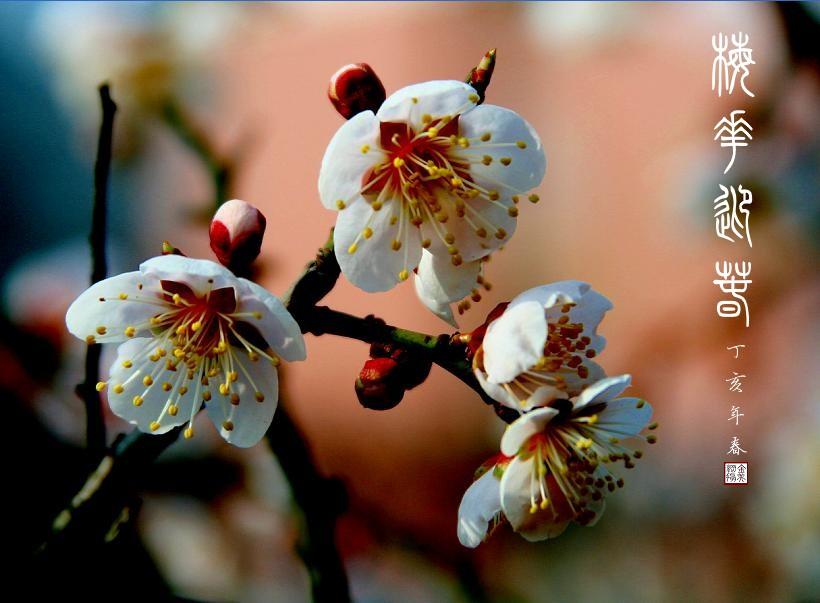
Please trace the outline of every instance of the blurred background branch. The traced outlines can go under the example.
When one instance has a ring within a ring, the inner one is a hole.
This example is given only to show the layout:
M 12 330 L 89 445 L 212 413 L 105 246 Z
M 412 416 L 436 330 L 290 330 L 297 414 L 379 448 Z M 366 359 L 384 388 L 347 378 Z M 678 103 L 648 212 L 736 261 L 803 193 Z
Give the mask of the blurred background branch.
M 163 104 L 160 111 L 161 116 L 164 122 L 171 130 L 197 157 L 204 165 L 209 175 L 213 190 L 213 205 L 211 210 L 215 211 L 222 203 L 229 199 L 234 169 L 233 163 L 218 153 L 202 130 L 196 125 L 188 112 L 174 99 L 168 98 Z
M 300 524 L 300 535 L 297 550 L 307 569 L 311 588 L 313 601 L 320 603 L 345 603 L 350 601 L 348 580 L 342 559 L 336 545 L 336 518 L 344 512 L 346 505 L 346 491 L 340 481 L 323 477 L 318 471 L 303 435 L 280 402 L 272 423 L 266 435 L 271 450 L 277 458 L 290 485 Z
M 109 84 L 105 83 L 98 88 L 102 115 L 97 148 L 97 155 L 94 171 L 94 187 L 91 229 L 89 239 L 92 261 L 91 285 L 104 279 L 107 273 L 106 248 L 106 230 L 107 196 L 112 154 L 113 124 L 117 107 L 111 97 Z M 106 435 L 101 396 L 95 387 L 99 380 L 99 368 L 101 353 L 101 345 L 95 343 L 88 346 L 85 362 L 85 381 L 77 386 L 77 393 L 85 404 L 87 448 L 94 454 L 98 454 L 106 449 Z

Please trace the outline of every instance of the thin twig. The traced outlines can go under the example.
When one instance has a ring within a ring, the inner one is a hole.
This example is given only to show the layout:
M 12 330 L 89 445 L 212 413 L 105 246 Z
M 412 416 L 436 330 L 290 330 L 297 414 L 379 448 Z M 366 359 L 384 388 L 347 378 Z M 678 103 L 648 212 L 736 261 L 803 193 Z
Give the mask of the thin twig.
M 487 404 L 492 406 L 498 416 L 507 423 L 511 423 L 519 416 L 517 412 L 500 404 L 489 396 L 481 387 L 473 372 L 462 345 L 452 343 L 452 336 L 445 334 L 436 336 L 395 327 L 387 324 L 374 316 L 358 317 L 321 306 L 316 306 L 301 313 L 298 320 L 302 330 L 316 335 L 331 334 L 370 343 L 393 343 L 412 351 L 440 366 L 470 387 Z
M 300 515 L 300 537 L 297 550 L 307 569 L 311 585 L 312 599 L 315 603 L 346 603 L 351 601 L 346 571 L 335 541 L 335 530 L 336 520 L 346 507 L 346 492 L 341 482 L 323 477 L 318 471 L 304 437 L 285 409 L 279 406 L 266 437 L 272 451 L 276 456 L 290 485 L 294 501 Z
M 266 434 L 266 438 L 290 485 L 294 501 L 300 517 L 300 535 L 297 551 L 305 564 L 310 580 L 312 599 L 315 603 L 348 603 L 351 599 L 346 571 L 336 544 L 336 521 L 346 505 L 346 492 L 341 482 L 322 476 L 315 463 L 305 438 L 281 403 Z M 285 296 L 284 303 L 297 320 L 330 292 L 336 284 L 340 271 L 333 249 L 333 230 L 328 238 Z
M 299 551 L 309 571 L 314 601 L 344 603 L 350 600 L 347 577 L 335 543 L 335 523 L 345 504 L 346 495 L 340 483 L 321 476 L 314 464 L 306 442 L 284 408 L 280 407 L 266 436 L 292 487 L 294 499 L 302 512 L 302 534 Z M 138 488 L 136 481 L 160 454 L 178 438 L 180 428 L 159 436 L 134 431 L 116 443 L 89 477 L 85 485 L 54 521 L 51 538 L 38 549 L 38 559 L 59 559 L 59 550 L 69 551 L 73 541 L 102 541 L 109 534 Z M 485 394 L 473 375 L 462 348 L 452 345 L 448 336 L 433 336 L 392 327 L 373 317 L 360 318 L 315 305 L 334 287 L 340 271 L 334 252 L 332 231 L 331 236 L 288 293 L 286 304 L 304 332 L 329 333 L 368 342 L 393 342 L 422 353 L 466 383 L 505 420 L 510 420 L 504 409 Z M 100 87 L 103 115 L 95 177 L 95 201 L 91 240 L 94 259 L 93 283 L 105 277 L 105 212 L 106 190 L 110 166 L 113 117 L 116 106 L 110 98 L 108 85 Z M 227 199 L 233 165 L 218 155 L 177 104 L 169 101 L 163 108 L 162 116 L 175 133 L 206 165 L 213 183 L 215 208 Z M 89 412 L 89 449 L 94 445 L 105 451 L 105 437 L 100 398 L 95 389 L 99 371 L 99 345 L 90 346 L 87 358 L 85 383 L 79 387 Z M 488 84 L 493 65 L 482 72 L 483 62 L 470 74 L 470 80 L 483 77 Z M 92 426 L 92 416 L 99 416 L 99 425 Z M 494 59 L 494 50 L 484 58 Z
M 178 438 L 181 428 L 177 428 L 167 433 L 159 435 L 148 435 L 135 430 L 116 441 L 89 476 L 81 489 L 53 521 L 51 537 L 37 550 L 37 561 L 46 566 L 52 563 L 58 563 L 61 555 L 69 554 L 77 548 L 103 543 L 108 535 L 116 531 L 116 525 L 122 514 L 122 510 L 132 502 L 134 494 L 139 488 L 141 480 L 154 460 Z
M 104 84 L 99 87 L 102 115 L 94 174 L 94 191 L 91 229 L 89 239 L 92 260 L 91 285 L 107 277 L 106 248 L 106 232 L 107 192 L 111 165 L 114 116 L 117 108 L 110 95 L 109 84 Z M 88 346 L 85 363 L 85 381 L 77 386 L 77 392 L 85 404 L 87 429 L 86 433 L 87 447 L 93 453 L 100 453 L 106 449 L 106 432 L 102 409 L 102 399 L 95 386 L 99 380 L 101 349 L 99 343 Z
M 312 306 L 331 290 L 339 275 L 339 267 L 333 254 L 332 235 L 313 261 L 309 263 L 288 294 L 287 305 L 305 332 L 335 335 L 367 342 L 392 342 L 417 352 L 431 360 L 461 380 L 470 387 L 505 420 L 511 420 L 504 413 L 504 409 L 487 396 L 476 380 L 461 348 L 450 344 L 450 337 L 446 335 L 435 336 L 393 327 L 374 317 L 357 317 L 324 307 Z M 119 513 L 127 490 L 133 492 L 136 486 L 133 482 L 161 452 L 176 440 L 179 429 L 162 436 L 133 431 L 106 457 L 119 471 L 103 472 L 89 481 L 96 486 L 88 490 L 88 496 L 78 496 L 61 515 L 82 517 L 84 522 L 74 522 L 70 535 L 63 534 L 69 524 L 55 522 L 53 538 L 63 542 L 83 533 L 78 527 L 88 522 L 98 528 L 90 530 L 92 534 L 105 533 Z M 337 506 L 303 508 L 307 533 L 303 535 L 302 546 L 309 546 L 310 550 L 300 549 L 317 586 L 335 585 L 339 588 L 347 583 L 338 576 L 341 564 L 333 539 L 335 520 L 339 511 Z M 304 486 L 305 480 L 311 484 L 332 482 L 321 477 L 305 451 L 309 449 L 282 407 L 275 414 L 268 437 L 294 490 L 294 495 L 301 507 L 306 494 L 312 491 L 318 502 L 326 485 L 317 488 Z M 102 487 L 112 474 L 123 475 L 122 481 L 117 481 L 123 492 L 110 486 Z M 316 525 L 326 532 L 322 538 L 311 534 Z M 334 600 L 345 601 L 346 589 L 336 592 Z M 333 568 L 329 577 L 323 577 L 324 568 Z M 111 487 L 119 496 L 104 495 Z
M 205 166 L 211 179 L 213 190 L 213 212 L 228 199 L 233 177 L 233 163 L 221 155 L 215 150 L 206 136 L 193 122 L 189 115 L 184 111 L 180 105 L 170 98 L 162 105 L 161 114 L 164 121 L 177 136 L 200 160 Z

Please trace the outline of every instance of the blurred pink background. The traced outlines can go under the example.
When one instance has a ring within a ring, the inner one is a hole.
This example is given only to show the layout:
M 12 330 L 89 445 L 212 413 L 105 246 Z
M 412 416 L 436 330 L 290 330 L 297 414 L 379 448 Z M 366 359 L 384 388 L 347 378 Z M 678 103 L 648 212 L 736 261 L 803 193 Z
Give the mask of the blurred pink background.
M 817 312 L 818 288 L 814 231 L 755 183 L 781 179 L 796 155 L 816 144 L 820 133 L 817 68 L 790 60 L 783 26 L 772 4 L 720 3 L 677 4 L 319 3 L 236 6 L 218 44 L 202 50 L 199 65 L 210 92 L 181 100 L 220 151 L 238 161 L 232 195 L 255 204 L 268 216 L 268 230 L 262 253 L 263 284 L 281 296 L 321 244 L 336 217 L 319 204 L 315 183 L 325 146 L 342 121 L 324 96 L 329 76 L 345 62 L 369 62 L 389 92 L 411 83 L 433 79 L 461 79 L 489 47 L 498 47 L 498 62 L 486 102 L 511 108 L 530 121 L 540 135 L 549 161 L 538 204 L 522 207 L 517 234 L 486 268 L 494 289 L 459 320 L 465 332 L 479 325 L 494 305 L 538 284 L 570 278 L 588 281 L 615 304 L 599 329 L 609 342 L 600 362 L 609 374 L 632 373 L 632 394 L 647 398 L 655 408 L 660 443 L 648 449 L 596 529 L 575 528 L 558 540 L 532 545 L 502 530 L 473 553 L 463 550 L 456 539 L 456 509 L 476 467 L 496 450 L 503 425 L 468 388 L 435 367 L 427 383 L 408 393 L 399 408 L 381 413 L 359 407 L 352 382 L 367 356 L 366 345 L 329 336 L 308 338 L 309 361 L 287 366 L 284 403 L 304 429 L 323 469 L 348 484 L 352 504 L 338 534 L 361 601 L 472 601 L 453 571 L 466 562 L 493 600 L 799 600 L 818 586 Z M 223 582 L 203 583 L 173 548 L 152 526 L 175 523 L 172 503 L 147 501 L 143 520 L 147 540 L 172 583 L 193 594 L 254 601 L 270 588 L 284 601 L 304 600 L 303 583 L 276 565 L 292 538 L 250 488 L 227 496 L 191 533 L 216 539 L 197 545 L 226 560 L 263 545 L 270 558 L 234 565 Z M 208 177 L 184 147 L 155 122 L 141 126 L 147 144 L 131 162 L 139 198 L 138 239 L 147 255 L 165 238 L 194 256 L 210 257 L 206 229 L 189 216 L 210 193 Z M 408 282 L 386 294 L 364 294 L 342 279 L 323 303 L 359 315 L 375 313 L 392 324 L 436 334 L 450 329 L 421 306 Z M 748 82 L 756 98 L 737 93 L 719 98 L 710 88 L 713 33 L 748 32 L 755 59 Z M 754 249 L 716 238 L 711 208 L 720 183 L 735 184 L 747 175 L 755 197 L 751 221 Z M 751 260 L 751 327 L 716 316 L 715 260 Z M 714 123 L 735 108 L 745 108 L 756 135 L 727 177 L 721 177 L 729 153 L 712 140 Z M 725 489 L 720 480 L 731 436 L 740 434 L 750 468 L 750 486 Z M 264 450 L 236 451 L 213 441 L 214 451 L 270 474 Z M 742 395 L 729 394 L 725 381 L 735 369 L 747 375 Z M 738 428 L 727 421 L 730 403 L 739 404 L 746 415 Z M 797 454 L 808 472 L 788 477 Z M 746 344 L 739 360 L 725 347 Z M 194 6 L 179 5 L 178 19 Z

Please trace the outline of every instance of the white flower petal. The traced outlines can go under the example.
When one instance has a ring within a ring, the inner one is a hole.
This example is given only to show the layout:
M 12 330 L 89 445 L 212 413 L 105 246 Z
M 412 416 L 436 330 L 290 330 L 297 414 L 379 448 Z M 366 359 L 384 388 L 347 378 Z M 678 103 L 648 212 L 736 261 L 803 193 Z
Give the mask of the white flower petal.
M 501 440 L 501 452 L 507 456 L 512 456 L 517 455 L 521 448 L 533 435 L 543 432 L 546 426 L 553 418 L 559 414 L 558 410 L 551 408 L 539 408 L 521 416 L 508 426 Z
M 532 288 L 518 295 L 510 302 L 509 307 L 514 307 L 518 305 L 534 301 L 540 304 L 542 308 L 549 308 L 563 305 L 569 303 L 578 303 L 586 292 L 590 290 L 590 285 L 581 281 L 565 280 Z
M 458 266 L 453 265 L 449 258 L 440 258 L 423 249 L 418 268 L 417 278 L 428 296 L 442 302 L 455 302 L 467 296 L 476 286 L 481 267 L 481 261 L 464 263 Z
M 593 512 L 593 517 L 584 523 L 585 527 L 592 527 L 597 524 L 603 515 L 606 508 L 606 499 L 602 497 L 599 501 L 592 500 L 587 503 L 585 510 Z
M 449 304 L 465 297 L 477 286 L 477 278 L 481 269 L 481 262 L 477 261 L 464 263 L 459 266 L 454 266 L 448 257 L 438 257 L 423 249 L 414 282 L 417 295 L 427 308 L 457 329 L 458 328 L 450 308 Z
M 399 274 L 404 270 L 411 272 L 417 266 L 421 256 L 421 246 L 416 228 L 400 219 L 391 225 L 391 217 L 398 217 L 402 207 L 397 200 L 390 200 L 378 211 L 374 211 L 364 199 L 358 199 L 339 214 L 334 232 L 334 243 L 336 256 L 343 273 L 351 283 L 367 292 L 387 291 L 400 282 Z M 365 238 L 362 233 L 367 226 L 372 230 L 372 236 Z M 393 240 L 401 241 L 401 247 L 397 250 L 392 249 Z M 398 236 L 400 223 L 403 228 L 403 237 Z M 351 246 L 355 243 L 355 251 L 351 254 Z
M 489 524 L 501 510 L 500 495 L 500 484 L 499 479 L 495 477 L 493 469 L 490 469 L 471 485 L 466 491 L 463 497 L 458 510 L 458 526 L 457 531 L 459 540 L 464 547 L 475 548 L 483 541 L 487 534 Z
M 612 302 L 607 298 L 593 289 L 589 288 L 575 301 L 575 305 L 570 309 L 569 316 L 571 322 L 583 324 L 584 328 L 580 335 L 581 337 L 586 336 L 590 338 L 590 342 L 586 349 L 593 349 L 598 353 L 602 352 L 606 344 L 605 338 L 597 334 L 597 329 L 606 312 L 613 308 Z M 561 309 L 557 307 L 547 311 L 548 318 L 559 318 Z
M 507 466 L 501 480 L 501 505 L 502 511 L 513 528 L 528 540 L 535 541 L 556 537 L 564 531 L 569 521 L 557 521 L 552 508 L 543 509 L 537 508 L 534 513 L 530 513 L 531 503 L 531 481 L 534 470 L 534 456 L 524 460 L 517 457 Z
M 469 148 L 470 154 L 488 155 L 492 160 L 487 166 L 482 163 L 474 164 L 471 168 L 471 174 L 478 184 L 489 190 L 496 190 L 502 196 L 502 200 L 509 201 L 512 195 L 524 195 L 540 184 L 546 170 L 546 157 L 538 135 L 530 124 L 513 111 L 497 106 L 484 104 L 462 116 L 459 122 L 460 134 L 471 140 L 475 140 L 488 133 L 492 136 L 488 142 L 472 142 Z
M 419 127 L 422 122 L 422 115 L 430 115 L 434 120 L 447 116 L 456 116 L 474 108 L 478 99 L 475 90 L 470 86 L 462 82 L 454 80 L 438 80 L 425 82 L 404 87 L 388 97 L 379 109 L 376 115 L 381 122 L 404 122 Z M 476 99 L 471 101 L 471 95 Z
M 507 201 L 506 205 L 477 197 L 473 199 L 465 201 L 465 215 L 462 219 L 457 216 L 455 206 L 455 198 L 448 192 L 438 188 L 436 192 L 438 201 L 449 218 L 445 224 L 433 224 L 428 218 L 421 226 L 422 237 L 431 240 L 430 251 L 436 255 L 447 256 L 449 245 L 442 239 L 444 231 L 454 236 L 454 245 L 465 262 L 472 261 L 486 256 L 508 242 L 516 230 L 517 220 L 508 214 L 507 206 L 511 206 L 513 202 Z M 479 237 L 473 227 L 485 229 L 487 236 Z M 496 233 L 504 236 L 499 239 Z
M 440 302 L 425 296 L 425 292 L 422 290 L 418 279 L 414 279 L 414 283 L 417 295 L 427 309 L 451 326 L 457 330 L 459 327 L 452 310 L 450 303 Z
M 174 371 L 167 370 L 165 360 L 161 359 L 156 362 L 146 362 L 146 351 L 151 354 L 158 346 L 154 338 L 135 338 L 127 341 L 119 346 L 116 359 L 110 370 L 107 391 L 109 404 L 114 414 L 136 426 L 143 432 L 157 434 L 165 433 L 174 427 L 186 423 L 195 411 L 193 405 L 198 410 L 202 402 L 202 397 L 195 397 L 195 385 L 187 379 L 186 371 L 182 367 Z M 174 417 L 168 411 L 170 398 L 179 409 Z M 172 384 L 172 390 L 165 392 L 161 386 L 166 382 Z M 180 385 L 189 389 L 183 396 L 178 395 Z M 143 380 L 149 374 L 153 382 L 146 386 Z M 139 405 L 134 404 L 135 395 L 142 399 Z M 159 423 L 159 428 L 152 431 L 151 426 L 155 422 Z M 123 386 L 122 392 L 117 393 L 117 385 Z M 128 369 L 123 363 L 131 365 Z
M 281 301 L 261 286 L 243 278 L 238 279 L 247 289 L 240 291 L 238 312 L 261 312 L 262 316 L 260 320 L 247 319 L 248 323 L 257 328 L 265 340 L 281 358 L 287 361 L 300 361 L 306 358 L 305 342 L 300 327 Z
M 574 411 L 578 411 L 589 404 L 600 402 L 608 402 L 624 391 L 631 383 L 631 376 L 627 374 L 623 375 L 611 377 L 600 380 L 586 388 L 574 399 Z
M 187 285 L 197 295 L 201 297 L 206 295 L 210 290 L 228 287 L 236 288 L 237 278 L 228 269 L 213 261 L 170 254 L 152 258 L 142 263 L 139 268 L 143 274 L 153 276 L 161 280 L 167 280 L 181 283 Z
M 653 410 L 649 403 L 634 397 L 616 398 L 608 402 L 605 409 L 599 413 L 597 426 L 616 436 L 624 438 L 636 436 L 646 427 L 652 415 Z
M 213 396 L 206 406 L 207 413 L 222 437 L 229 443 L 239 447 L 249 447 L 254 445 L 264 436 L 273 418 L 278 402 L 278 375 L 276 369 L 268 362 L 261 359 L 256 362 L 249 361 L 241 351 L 235 350 L 234 361 L 237 365 L 238 380 L 231 384 L 231 391 L 239 394 L 239 404 L 233 405 L 227 396 L 221 395 L 218 391 L 218 379 L 211 379 Z M 262 402 L 258 402 L 255 397 L 258 391 L 264 397 Z M 226 429 L 227 421 L 232 424 L 232 429 Z
M 511 392 L 504 388 L 502 384 L 498 384 L 488 381 L 485 372 L 475 368 L 474 373 L 482 389 L 494 400 L 510 408 L 521 411 L 519 400 Z
M 122 274 L 105 279 L 93 285 L 79 296 L 70 306 L 66 315 L 66 324 L 70 333 L 83 340 L 90 336 L 94 337 L 97 342 L 119 342 L 128 339 L 124 332 L 127 326 L 139 327 L 146 325 L 137 332 L 147 333 L 147 321 L 153 316 L 162 312 L 161 301 L 157 294 L 158 282 L 152 275 L 145 275 L 136 271 Z M 149 301 L 149 304 L 138 300 L 142 298 Z M 128 297 L 124 300 L 119 298 L 121 294 Z M 104 327 L 104 332 L 100 333 L 99 327 Z M 150 302 L 156 300 L 157 306 Z M 144 285 L 141 290 L 138 285 Z
M 520 410 L 529 411 L 532 409 L 544 406 L 554 400 L 566 398 L 566 393 L 560 389 L 550 385 L 542 385 L 535 390 L 532 395 L 520 404 Z
M 565 531 L 570 522 L 568 521 L 558 521 L 550 515 L 549 509 L 545 511 L 538 510 L 531 518 L 529 522 L 525 522 L 517 531 L 526 540 L 532 542 L 539 542 L 544 540 L 558 537 Z
M 588 372 L 585 378 L 580 377 L 577 372 L 570 372 L 562 373 L 564 380 L 565 391 L 561 398 L 570 398 L 580 394 L 587 387 L 601 380 L 607 378 L 604 369 L 597 363 L 583 356 L 582 366 L 586 367 Z
M 363 111 L 344 123 L 335 134 L 325 152 L 320 169 L 318 184 L 320 198 L 323 205 L 329 209 L 340 210 L 338 201 L 342 201 L 346 207 L 360 196 L 359 192 L 364 184 L 363 179 L 370 169 L 383 162 L 385 155 L 380 146 L 380 132 L 379 121 L 371 111 Z
M 542 304 L 530 302 L 509 306 L 501 316 L 489 325 L 483 342 L 484 364 L 488 381 L 496 383 L 505 383 L 513 380 L 524 371 L 532 367 L 542 356 L 547 337 L 547 325 Z

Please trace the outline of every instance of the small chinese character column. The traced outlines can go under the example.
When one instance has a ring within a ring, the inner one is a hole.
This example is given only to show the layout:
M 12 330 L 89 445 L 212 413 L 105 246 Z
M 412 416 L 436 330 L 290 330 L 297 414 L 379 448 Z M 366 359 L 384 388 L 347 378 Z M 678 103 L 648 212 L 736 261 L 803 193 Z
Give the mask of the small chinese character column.
M 749 66 L 755 64 L 749 44 L 749 35 L 741 32 L 727 36 L 721 32 L 711 38 L 715 56 L 712 66 L 711 86 L 720 98 L 723 94 L 732 95 L 736 89 L 749 97 L 755 97 L 745 83 L 750 73 Z M 731 245 L 746 244 L 751 248 L 752 241 L 749 223 L 752 192 L 740 183 L 725 184 L 720 183 L 720 193 L 713 201 L 716 236 Z M 716 308 L 719 318 L 742 319 L 746 328 L 750 326 L 750 311 L 745 295 L 751 282 L 752 261 L 730 261 L 725 259 L 714 263 L 717 277 L 713 282 L 725 297 L 717 302 Z M 732 150 L 722 174 L 727 175 L 735 163 L 738 150 L 747 147 L 752 138 L 753 128 L 745 118 L 746 109 L 734 109 L 714 126 L 714 140 L 719 141 L 721 147 Z M 726 380 L 730 400 L 728 404 L 728 421 L 734 424 L 726 455 L 738 457 L 748 452 L 741 447 L 740 422 L 744 415 L 740 401 L 745 376 L 738 363 L 738 370 L 733 370 Z M 748 482 L 748 466 L 746 462 L 725 462 L 724 467 L 724 484 L 744 484 Z M 734 354 L 734 360 L 739 361 L 745 347 L 743 343 L 727 346 L 727 350 Z

